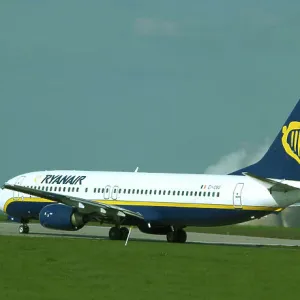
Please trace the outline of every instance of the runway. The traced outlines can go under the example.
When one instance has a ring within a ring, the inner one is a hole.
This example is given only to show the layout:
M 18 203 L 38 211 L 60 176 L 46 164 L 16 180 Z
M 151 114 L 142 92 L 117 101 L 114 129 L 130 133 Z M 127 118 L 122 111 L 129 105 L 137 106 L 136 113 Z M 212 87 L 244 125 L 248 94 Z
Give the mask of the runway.
M 242 236 L 227 235 L 211 234 L 188 232 L 187 243 L 194 244 L 205 244 L 224 245 L 256 247 L 268 246 L 285 247 L 300 247 L 300 240 L 279 239 L 271 238 L 252 237 Z M 100 239 L 98 240 L 108 239 L 108 235 L 109 227 L 91 226 L 87 226 L 76 232 L 60 231 L 47 229 L 38 224 L 30 224 L 30 233 L 25 237 L 36 237 L 69 238 L 94 239 Z M 142 233 L 137 229 L 133 229 L 130 238 L 131 241 L 149 241 L 166 242 L 166 236 L 152 235 Z M 19 224 L 15 223 L 0 223 L 0 235 L 5 236 L 20 236 L 18 230 Z

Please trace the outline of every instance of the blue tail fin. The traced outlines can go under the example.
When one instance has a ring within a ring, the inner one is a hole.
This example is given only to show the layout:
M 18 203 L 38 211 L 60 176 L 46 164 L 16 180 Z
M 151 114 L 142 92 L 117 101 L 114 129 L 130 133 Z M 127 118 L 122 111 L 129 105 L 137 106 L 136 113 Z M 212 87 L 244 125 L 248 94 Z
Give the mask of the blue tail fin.
M 300 180 L 300 99 L 282 127 L 279 133 L 266 153 L 261 160 L 254 164 L 229 174 L 231 175 L 242 175 L 242 172 L 248 172 L 262 177 L 278 179 L 296 180 Z

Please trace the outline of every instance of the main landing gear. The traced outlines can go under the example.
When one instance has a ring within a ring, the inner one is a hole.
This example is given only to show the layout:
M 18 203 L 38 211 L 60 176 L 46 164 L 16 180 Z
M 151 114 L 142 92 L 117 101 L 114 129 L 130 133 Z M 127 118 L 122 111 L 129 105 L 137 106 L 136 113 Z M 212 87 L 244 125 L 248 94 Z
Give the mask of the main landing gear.
M 126 240 L 128 236 L 129 232 L 129 231 L 127 227 L 120 227 L 114 226 L 116 227 L 112 227 L 109 231 L 109 238 L 112 240 Z
M 185 243 L 187 239 L 187 235 L 185 231 L 182 229 L 176 229 L 178 230 L 171 231 L 167 233 L 167 241 L 170 243 Z
M 29 228 L 28 224 L 23 224 L 19 226 L 19 233 L 22 234 L 28 234 L 29 232 Z

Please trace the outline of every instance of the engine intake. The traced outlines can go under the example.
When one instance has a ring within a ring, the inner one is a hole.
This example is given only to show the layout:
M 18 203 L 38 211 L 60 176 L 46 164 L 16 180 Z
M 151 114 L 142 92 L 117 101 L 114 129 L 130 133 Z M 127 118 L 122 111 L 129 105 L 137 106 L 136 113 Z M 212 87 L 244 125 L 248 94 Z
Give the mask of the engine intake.
M 77 212 L 73 207 L 62 204 L 51 204 L 44 207 L 40 212 L 39 217 L 40 223 L 43 227 L 51 229 L 63 230 L 70 231 L 76 231 L 82 228 L 85 224 L 83 215 Z

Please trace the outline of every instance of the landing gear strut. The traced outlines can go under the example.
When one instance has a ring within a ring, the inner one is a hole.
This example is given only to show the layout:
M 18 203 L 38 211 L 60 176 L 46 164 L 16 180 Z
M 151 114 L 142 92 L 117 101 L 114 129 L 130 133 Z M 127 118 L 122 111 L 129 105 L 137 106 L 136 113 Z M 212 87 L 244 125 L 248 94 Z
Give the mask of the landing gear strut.
M 109 238 L 112 240 L 126 240 L 129 233 L 129 232 L 128 228 L 124 227 L 119 228 L 121 227 L 114 226 L 116 227 L 112 227 L 109 232 Z
M 27 224 L 23 224 L 19 226 L 19 233 L 22 234 L 28 234 L 29 232 L 29 226 Z
M 167 233 L 167 241 L 171 243 L 185 243 L 187 239 L 187 235 L 185 231 L 182 229 L 176 229 L 178 230 L 171 231 Z

